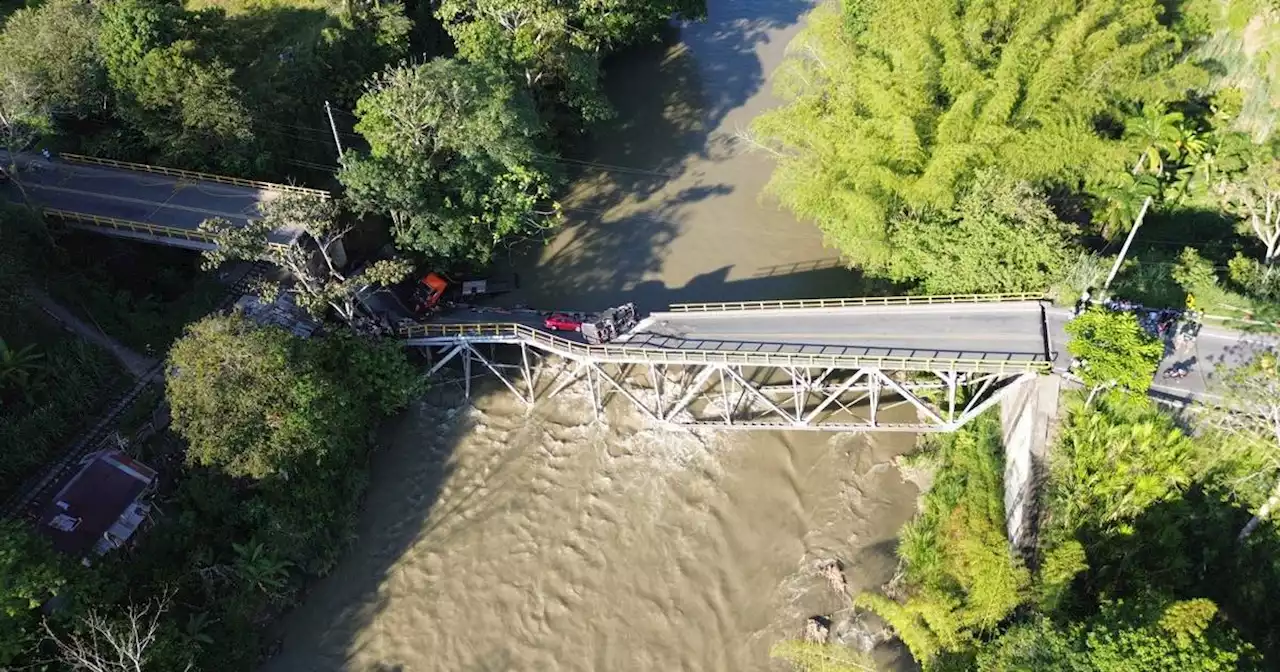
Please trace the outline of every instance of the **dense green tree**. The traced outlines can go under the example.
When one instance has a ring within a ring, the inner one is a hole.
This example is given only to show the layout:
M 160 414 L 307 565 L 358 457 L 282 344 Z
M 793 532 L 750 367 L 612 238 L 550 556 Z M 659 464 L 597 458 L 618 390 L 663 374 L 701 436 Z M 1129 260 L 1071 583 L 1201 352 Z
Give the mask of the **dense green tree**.
M 1271 266 L 1280 254 L 1280 158 L 1267 151 L 1258 151 L 1251 159 L 1246 169 L 1237 175 L 1224 177 L 1217 183 L 1215 190 L 1221 199 L 1224 208 L 1239 219 L 1241 230 L 1257 238 L 1264 247 L 1263 263 Z
M 61 594 L 68 583 L 68 574 L 62 561 L 44 539 L 36 536 L 24 523 L 13 521 L 0 522 L 0 666 L 31 663 L 30 653 L 42 637 L 40 607 L 50 598 Z
M 512 73 L 532 91 L 547 93 L 551 100 L 576 112 L 588 123 L 610 115 L 610 108 L 600 88 L 600 58 L 608 52 L 642 39 L 651 38 L 670 17 L 699 18 L 705 14 L 705 0 L 612 0 L 608 3 L 589 0 L 442 0 L 436 12 L 457 45 L 459 56 L 471 61 L 495 64 Z
M 1093 221 L 1104 238 L 1110 238 L 1116 234 L 1128 232 L 1135 224 L 1148 198 L 1154 199 L 1161 194 L 1161 183 L 1157 177 L 1147 174 L 1136 175 L 1127 171 L 1118 171 L 1093 186 L 1091 199 L 1093 203 Z
M 1027 568 L 1009 546 L 1005 531 L 1002 477 L 1003 469 L 999 423 L 988 414 L 941 441 L 938 468 L 934 484 L 924 497 L 920 513 L 902 532 L 898 552 L 906 569 L 904 585 L 896 589 L 898 600 L 875 593 L 862 593 L 855 600 L 855 605 L 872 610 L 891 626 L 918 661 L 926 665 L 943 654 L 966 651 L 980 635 L 992 632 L 1025 598 L 1031 580 Z
M 1193 441 L 1165 417 L 1149 410 L 1126 414 L 1116 409 L 1127 404 L 1119 399 L 1095 408 L 1074 407 L 1053 453 L 1049 486 L 1054 525 L 1072 529 L 1085 527 L 1103 529 L 1130 521 L 1154 504 L 1181 496 L 1195 476 L 1197 451 Z
M 1072 320 L 1065 326 L 1071 340 L 1067 344 L 1068 352 L 1078 361 L 1078 374 L 1091 389 L 1090 398 L 1103 388 L 1116 387 L 1132 393 L 1143 394 L 1148 390 L 1164 352 L 1164 344 L 1145 330 L 1132 312 L 1112 311 L 1095 305 Z
M 953 2 L 946 0 L 869 1 L 847 4 L 844 16 L 834 3 L 816 9 L 779 74 L 777 89 L 790 103 L 754 121 L 753 132 L 779 159 L 770 187 L 797 214 L 815 220 L 831 242 L 853 262 L 875 269 L 888 263 L 888 222 L 902 207 L 948 209 L 977 167 L 994 166 L 1014 178 L 1075 189 L 1132 166 L 1131 144 L 1101 130 L 1119 125 L 1133 105 L 1181 98 L 1188 85 L 1204 79 L 1197 67 L 1179 59 L 1182 49 L 1177 37 L 1161 23 L 1162 6 L 1154 0 L 1036 0 L 1032 2 Z
M 1222 399 L 1216 403 L 1204 404 L 1200 409 L 1200 417 L 1221 439 L 1211 455 L 1215 463 L 1212 468 L 1220 470 L 1228 489 L 1244 500 L 1255 513 L 1239 534 L 1242 539 L 1255 531 L 1262 522 L 1270 517 L 1280 501 L 1280 371 L 1275 353 L 1263 351 L 1254 354 L 1251 360 L 1240 365 L 1220 368 L 1216 392 Z
M 357 106 L 357 130 L 369 141 L 370 154 L 348 153 L 340 177 L 354 206 L 365 211 L 389 214 L 398 247 L 433 258 L 488 261 L 496 245 L 508 236 L 544 229 L 558 221 L 558 206 L 549 200 L 553 178 L 535 165 L 541 128 L 529 96 L 489 66 L 439 58 L 426 64 L 397 66 L 376 77 Z
M 933 294 L 1043 291 L 1059 277 L 1068 263 L 1069 238 L 1074 232 L 1074 227 L 1060 222 L 1039 194 L 1027 184 L 1015 181 L 988 170 L 982 170 L 955 206 L 940 212 L 928 211 L 907 214 L 893 220 L 890 229 L 890 245 L 895 252 L 889 262 L 890 275 L 897 281 L 916 281 L 924 292 Z
M 1121 602 L 1104 604 L 1099 613 L 1086 621 L 1070 623 L 1063 627 L 1042 616 L 1015 626 L 993 643 L 978 652 L 976 669 L 982 672 L 1074 672 L 1082 670 L 1101 672 L 1182 672 L 1186 670 L 1219 671 L 1256 669 L 1259 661 L 1255 650 L 1217 618 L 1217 606 L 1206 598 L 1171 602 L 1148 601 L 1135 606 Z
M 7 19 L 0 34 L 0 126 L 6 129 L 6 149 L 21 150 L 39 133 L 49 131 L 54 125 L 54 115 L 86 116 L 101 107 L 105 89 L 105 74 L 97 52 L 99 21 L 98 13 L 92 5 L 74 0 L 54 0 L 26 9 L 20 9 Z
M 169 353 L 174 372 L 166 384 L 175 428 L 190 441 L 189 462 L 218 468 L 233 476 L 262 479 L 281 474 L 302 455 L 320 465 L 332 460 L 342 465 L 347 452 L 363 443 L 350 438 L 359 437 L 372 420 L 405 404 L 415 378 L 394 343 L 372 343 L 337 335 L 314 341 L 297 338 L 278 328 L 260 328 L 241 317 L 215 317 L 194 324 Z M 337 354 L 349 350 L 361 356 L 334 372 L 326 368 L 338 364 Z
M 102 30 L 99 43 L 109 80 L 115 92 L 116 113 L 127 129 L 138 134 L 158 153 L 161 161 L 189 167 L 211 167 L 230 171 L 242 167 L 248 159 L 252 137 L 252 118 L 232 80 L 233 70 L 217 60 L 204 45 L 209 16 L 185 12 L 180 5 L 164 0 L 123 0 L 104 5 Z
M 265 547 L 257 552 L 246 546 L 248 564 L 258 568 L 286 561 L 308 572 L 327 572 L 343 547 L 364 483 L 364 464 L 371 429 L 379 419 L 403 406 L 416 388 L 417 378 L 398 343 L 372 341 L 339 331 L 320 339 L 300 339 L 278 328 L 260 328 L 238 316 L 207 318 L 191 326 L 169 353 L 170 372 L 166 385 L 175 430 L 188 441 L 187 462 L 250 483 L 253 496 L 243 503 L 245 523 Z
M 1180 153 L 1178 142 L 1182 135 L 1182 129 L 1186 120 L 1182 113 L 1168 110 L 1165 104 L 1161 101 L 1144 106 L 1141 114 L 1133 116 L 1126 120 L 1124 128 L 1125 137 L 1130 140 L 1139 151 L 1139 160 L 1133 172 L 1137 173 L 1142 172 L 1157 175 L 1164 173 L 1167 159 L 1176 161 Z

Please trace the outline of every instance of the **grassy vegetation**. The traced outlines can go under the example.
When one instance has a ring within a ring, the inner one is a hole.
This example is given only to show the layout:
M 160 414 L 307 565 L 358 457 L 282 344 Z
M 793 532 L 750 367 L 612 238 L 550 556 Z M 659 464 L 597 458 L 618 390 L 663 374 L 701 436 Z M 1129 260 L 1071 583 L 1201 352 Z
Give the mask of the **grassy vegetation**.
M 84 342 L 55 325 L 33 306 L 24 306 L 0 323 L 0 336 L 11 353 L 30 347 L 28 354 L 34 356 L 24 368 L 26 374 L 21 381 L 6 383 L 0 378 L 0 496 L 7 496 L 20 483 L 64 449 L 66 443 L 96 419 L 118 392 L 130 384 L 131 380 L 110 355 Z
M 216 275 L 200 270 L 200 256 L 194 252 L 76 232 L 60 238 L 58 248 L 49 252 L 41 279 L 50 295 L 78 316 L 141 354 L 160 357 L 185 326 L 214 309 L 228 290 Z

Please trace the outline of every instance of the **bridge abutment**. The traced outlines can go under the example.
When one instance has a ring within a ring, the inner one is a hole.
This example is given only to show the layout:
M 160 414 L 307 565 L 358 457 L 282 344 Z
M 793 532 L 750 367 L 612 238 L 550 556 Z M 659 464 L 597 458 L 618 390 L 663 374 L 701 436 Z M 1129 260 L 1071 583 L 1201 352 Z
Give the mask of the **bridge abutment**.
M 1057 416 L 1062 379 L 1054 374 L 1020 381 L 1001 401 L 1000 412 L 1005 458 L 1004 484 L 1007 531 L 1011 545 L 1026 555 L 1034 549 L 1041 487 L 1047 468 L 1047 458 L 1051 431 Z

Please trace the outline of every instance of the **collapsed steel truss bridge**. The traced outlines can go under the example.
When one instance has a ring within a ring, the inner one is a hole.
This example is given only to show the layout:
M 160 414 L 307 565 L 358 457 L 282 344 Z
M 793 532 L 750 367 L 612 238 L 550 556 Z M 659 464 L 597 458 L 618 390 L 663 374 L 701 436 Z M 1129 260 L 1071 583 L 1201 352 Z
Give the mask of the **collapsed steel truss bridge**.
M 841 300 L 841 305 L 789 305 L 772 302 L 755 308 L 727 309 L 721 304 L 675 306 L 646 320 L 621 342 L 589 346 L 523 323 L 422 324 L 401 331 L 405 344 L 425 348 L 432 358 L 431 375 L 453 364 L 461 368 L 461 382 L 468 397 L 476 374 L 492 374 L 512 393 L 529 405 L 579 384 L 586 389 L 597 415 L 616 397 L 624 400 L 656 422 L 672 425 L 726 429 L 946 432 L 955 430 L 997 402 L 1018 383 L 1049 371 L 1052 359 L 1041 305 L 1019 297 L 956 297 L 970 300 L 928 305 L 894 300 Z M 822 320 L 831 323 L 871 320 L 878 332 L 913 328 L 921 318 L 951 325 L 950 337 L 941 329 L 922 334 L 938 340 L 974 340 L 957 325 L 956 316 L 970 313 L 973 320 L 989 324 L 992 312 L 1014 317 L 1017 328 L 1034 327 L 1034 338 L 1011 347 L 1007 337 L 995 333 L 988 344 L 967 343 L 968 350 L 926 351 L 887 341 L 885 333 L 860 336 L 857 328 L 837 328 L 830 336 L 810 330 L 804 337 L 780 335 L 768 325 Z M 740 329 L 732 340 L 724 338 L 727 329 Z

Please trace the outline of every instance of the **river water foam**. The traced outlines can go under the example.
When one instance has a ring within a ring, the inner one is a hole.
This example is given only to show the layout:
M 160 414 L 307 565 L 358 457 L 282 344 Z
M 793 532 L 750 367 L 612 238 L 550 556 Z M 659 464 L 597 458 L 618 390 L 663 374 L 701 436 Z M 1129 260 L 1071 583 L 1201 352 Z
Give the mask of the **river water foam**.
M 582 392 L 573 390 L 529 412 L 510 394 L 491 392 L 471 408 L 421 402 L 388 430 L 354 548 L 335 574 L 322 582 L 293 617 L 284 650 L 266 670 L 442 670 L 766 670 L 770 643 L 799 633 L 806 616 L 847 608 L 812 568 L 818 560 L 835 557 L 845 561 L 852 590 L 878 586 L 893 572 L 892 543 L 916 493 L 888 463 L 905 444 L 880 437 L 805 433 L 699 433 L 654 427 L 629 407 L 613 405 L 605 422 L 597 422 Z

